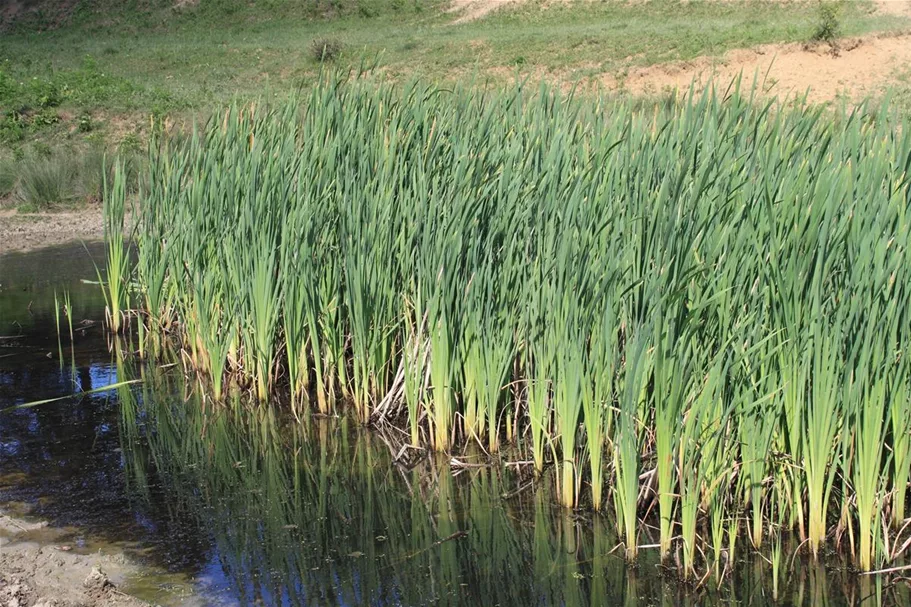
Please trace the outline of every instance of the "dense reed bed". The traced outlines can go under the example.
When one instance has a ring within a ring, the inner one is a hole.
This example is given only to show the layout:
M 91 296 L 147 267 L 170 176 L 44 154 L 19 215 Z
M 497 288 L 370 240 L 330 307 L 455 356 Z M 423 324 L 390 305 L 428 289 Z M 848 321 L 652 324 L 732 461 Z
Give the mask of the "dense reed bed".
M 445 451 L 464 441 L 476 441 L 493 454 L 504 442 L 517 443 L 539 472 L 549 465 L 559 467 L 559 499 L 566 507 L 610 505 L 629 559 L 655 534 L 662 558 L 675 556 L 684 577 L 699 578 L 733 552 L 742 529 L 759 551 L 779 546 L 779 533 L 793 530 L 815 556 L 827 545 L 847 550 L 864 571 L 895 561 L 908 546 L 906 493 L 911 462 L 911 372 L 904 350 L 909 342 L 909 130 L 882 112 L 837 113 L 814 107 L 760 102 L 739 91 L 691 93 L 686 101 L 643 109 L 627 103 L 518 87 L 508 92 L 328 81 L 279 108 L 231 107 L 188 136 L 154 141 L 136 230 L 138 302 L 149 352 L 175 338 L 214 401 L 239 388 L 263 400 L 288 389 L 295 414 L 353 412 L 360 420 L 406 428 L 412 443 Z

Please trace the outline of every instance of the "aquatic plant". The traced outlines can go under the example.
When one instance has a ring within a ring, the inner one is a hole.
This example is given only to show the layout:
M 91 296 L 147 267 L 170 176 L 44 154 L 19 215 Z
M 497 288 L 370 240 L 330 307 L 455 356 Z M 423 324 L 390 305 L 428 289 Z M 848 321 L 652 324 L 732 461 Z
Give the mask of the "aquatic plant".
M 104 172 L 103 190 L 104 194 L 103 201 L 104 235 L 107 249 L 106 264 L 106 280 L 102 279 L 101 272 L 98 270 L 98 279 L 105 297 L 107 323 L 113 333 L 120 333 L 124 323 L 126 313 L 129 307 L 128 299 L 129 295 L 128 286 L 129 275 L 131 272 L 128 248 L 125 241 L 124 228 L 127 199 L 126 179 L 122 164 L 116 163 L 112 180 L 108 182 L 107 171 Z
M 550 465 L 560 468 L 558 500 L 568 508 L 612 504 L 618 533 L 631 560 L 653 526 L 662 558 L 679 553 L 682 573 L 694 578 L 713 568 L 720 579 L 743 520 L 755 550 L 790 529 L 817 555 L 834 531 L 849 528 L 858 565 L 866 570 L 890 556 L 883 548 L 903 524 L 911 457 L 909 409 L 909 237 L 911 134 L 886 108 L 838 113 L 796 103 L 761 103 L 739 89 L 691 91 L 685 100 L 645 109 L 625 101 L 517 87 L 511 90 L 441 89 L 417 83 L 405 86 L 329 75 L 303 97 L 276 107 L 230 107 L 184 138 L 161 134 L 152 141 L 136 239 L 139 301 L 152 343 L 175 343 L 215 400 L 227 400 L 226 380 L 262 401 L 287 391 L 295 414 L 350 412 L 362 422 L 406 427 L 410 443 L 445 451 L 472 439 L 494 454 L 507 442 L 517 443 L 540 474 Z M 111 236 L 117 232 L 119 207 L 108 205 Z

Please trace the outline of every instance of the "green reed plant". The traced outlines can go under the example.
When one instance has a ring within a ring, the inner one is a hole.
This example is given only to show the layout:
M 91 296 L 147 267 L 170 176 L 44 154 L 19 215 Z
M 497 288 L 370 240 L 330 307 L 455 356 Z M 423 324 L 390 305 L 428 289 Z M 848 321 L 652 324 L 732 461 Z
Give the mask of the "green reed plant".
M 830 495 L 837 467 L 836 456 L 836 439 L 840 423 L 839 406 L 842 401 L 843 377 L 843 360 L 839 354 L 836 338 L 817 330 L 811 346 L 813 352 L 812 381 L 805 422 L 807 431 L 804 437 L 804 473 L 807 488 L 808 538 L 810 549 L 816 556 L 827 533 L 827 516 Z
M 423 411 L 423 404 L 425 397 L 426 375 L 425 371 L 427 347 L 423 329 L 423 319 L 416 319 L 412 316 L 407 323 L 406 339 L 402 356 L 403 388 L 407 411 L 409 434 L 411 447 L 420 448 L 420 418 Z
M 633 337 L 634 341 L 629 351 L 631 357 L 625 371 L 623 396 L 617 414 L 615 442 L 612 449 L 614 470 L 616 477 L 613 490 L 614 506 L 617 517 L 618 532 L 623 538 L 627 558 L 631 560 L 636 558 L 638 551 L 638 526 L 639 461 L 640 457 L 638 418 L 639 401 L 645 396 L 650 369 L 647 351 L 647 332 L 643 331 Z
M 130 255 L 124 234 L 127 199 L 126 180 L 122 164 L 115 162 L 112 180 L 108 182 L 106 170 L 104 174 L 103 189 L 105 193 L 103 200 L 104 234 L 107 255 L 105 272 L 107 280 L 103 281 L 99 271 L 98 280 L 102 283 L 106 306 L 106 319 L 111 331 L 119 334 L 123 328 L 126 314 L 129 307 L 129 295 L 128 284 L 131 272 Z
M 228 383 L 265 400 L 287 390 L 296 416 L 352 412 L 362 423 L 400 425 L 415 448 L 425 443 L 444 452 L 473 439 L 492 454 L 514 439 L 541 478 L 550 464 L 560 469 L 558 501 L 579 508 L 586 479 L 595 509 L 609 496 L 628 558 L 635 558 L 643 528 L 656 528 L 661 556 L 680 552 L 682 573 L 694 578 L 703 563 L 720 569 L 724 539 L 745 515 L 753 547 L 793 531 L 818 555 L 838 517 L 858 560 L 882 558 L 879 518 L 892 519 L 891 535 L 903 524 L 911 455 L 909 429 L 909 269 L 911 136 L 902 119 L 884 109 L 841 112 L 767 101 L 739 88 L 693 90 L 682 100 L 646 110 L 624 100 L 519 85 L 507 90 L 386 83 L 368 77 L 325 74 L 312 90 L 272 107 L 233 105 L 182 137 L 153 136 L 137 209 L 137 306 L 158 357 L 174 342 L 213 400 L 229 401 Z M 131 270 L 115 259 L 116 285 L 126 285 Z M 114 234 L 119 208 L 105 207 Z
M 607 437 L 611 436 L 613 415 L 609 408 L 613 405 L 616 369 L 619 365 L 617 358 L 618 347 L 615 309 L 609 298 L 605 305 L 603 316 L 595 322 L 595 328 L 592 334 L 592 345 L 586 377 L 582 379 L 584 386 L 582 393 L 582 416 L 587 448 L 593 509 L 601 511 L 603 501 L 604 459 Z
M 769 557 L 772 571 L 772 598 L 775 602 L 779 600 L 781 577 L 781 569 L 783 561 L 782 541 L 780 534 L 776 532 L 772 544 Z
M 63 307 L 63 312 L 67 320 L 67 326 L 70 343 L 72 348 L 74 343 L 73 312 L 74 314 L 70 292 L 68 291 L 64 291 L 62 309 Z M 56 299 L 56 292 L 55 297 Z M 58 331 L 59 333 L 59 326 Z
M 660 527 L 660 553 L 663 560 L 670 552 L 673 533 L 675 499 L 678 494 L 677 483 L 677 464 L 676 457 L 679 448 L 678 443 L 683 420 L 686 392 L 689 382 L 687 376 L 691 371 L 688 361 L 684 358 L 689 353 L 683 352 L 677 357 L 670 349 L 672 340 L 677 337 L 664 331 L 665 326 L 659 314 L 659 322 L 656 326 L 654 374 L 655 389 L 654 396 L 654 416 L 657 490 Z
M 54 291 L 54 303 L 55 323 L 58 345 L 58 358 L 61 372 L 63 368 L 63 361 L 62 338 L 60 319 L 61 307 L 56 288 Z
M 880 522 L 883 451 L 884 437 L 888 421 L 886 414 L 887 379 L 883 375 L 882 362 L 862 357 L 859 362 L 864 368 L 855 369 L 855 379 L 860 385 L 852 390 L 850 396 L 854 403 L 855 429 L 853 480 L 856 499 L 859 545 L 859 565 L 862 571 L 870 571 L 873 564 L 881 527 Z
M 890 410 L 889 422 L 892 438 L 892 457 L 894 493 L 891 500 L 891 522 L 894 527 L 898 528 L 904 523 L 906 515 L 906 500 L 909 477 L 911 473 L 911 391 L 908 384 L 906 371 L 901 370 L 895 373 L 889 396 Z M 907 359 L 903 358 L 900 366 L 907 367 Z

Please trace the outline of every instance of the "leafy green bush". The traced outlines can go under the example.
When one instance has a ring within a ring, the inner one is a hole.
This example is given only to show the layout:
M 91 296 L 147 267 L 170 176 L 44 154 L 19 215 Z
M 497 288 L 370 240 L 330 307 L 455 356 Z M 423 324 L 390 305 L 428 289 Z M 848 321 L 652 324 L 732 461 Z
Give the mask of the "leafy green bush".
M 820 0 L 818 11 L 818 18 L 812 38 L 813 41 L 832 43 L 840 34 L 841 30 L 841 24 L 839 16 L 841 5 L 841 1 L 824 0 Z

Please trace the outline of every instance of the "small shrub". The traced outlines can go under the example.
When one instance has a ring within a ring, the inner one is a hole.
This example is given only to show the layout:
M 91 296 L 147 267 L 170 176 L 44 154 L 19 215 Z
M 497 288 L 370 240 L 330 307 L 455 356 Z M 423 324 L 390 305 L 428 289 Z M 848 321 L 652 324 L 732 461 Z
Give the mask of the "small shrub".
M 48 85 L 43 91 L 39 92 L 36 98 L 38 107 L 46 109 L 56 107 L 61 104 L 63 95 L 62 92 L 52 85 Z
M 312 56 L 317 62 L 329 62 L 334 61 L 340 56 L 343 49 L 343 45 L 340 41 L 329 38 L 317 38 L 311 43 L 310 48 Z
M 357 10 L 361 17 L 371 18 L 377 16 L 379 12 L 377 7 L 373 1 L 369 0 L 357 0 Z
M 32 124 L 36 127 L 44 127 L 56 124 L 60 122 L 60 117 L 56 111 L 50 108 L 43 108 L 32 117 Z
M 841 33 L 841 25 L 839 15 L 841 7 L 841 1 L 824 0 L 820 0 L 818 10 L 818 18 L 812 38 L 812 41 L 833 43 Z
M 32 154 L 37 157 L 48 159 L 53 155 L 54 151 L 48 143 L 44 141 L 37 141 L 32 144 L 31 149 Z
M 21 141 L 25 138 L 26 126 L 21 114 L 15 112 L 10 112 L 5 114 L 0 115 L 0 142 L 12 143 Z
M 86 133 L 91 132 L 94 128 L 94 126 L 90 115 L 84 114 L 79 117 L 78 122 L 78 131 L 82 133 Z
M 118 149 L 121 154 L 137 154 L 143 149 L 142 141 L 136 132 L 127 132 L 122 138 L 119 144 Z

